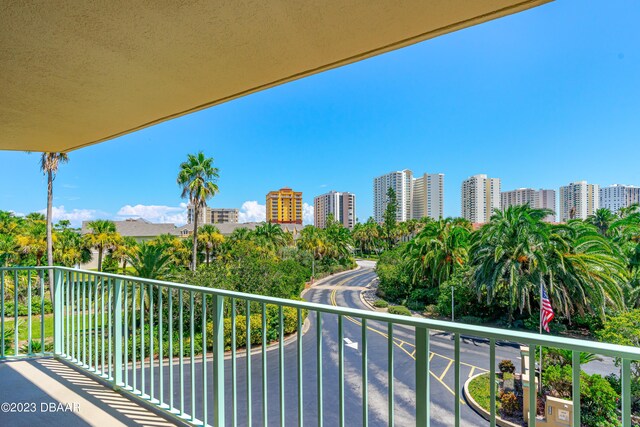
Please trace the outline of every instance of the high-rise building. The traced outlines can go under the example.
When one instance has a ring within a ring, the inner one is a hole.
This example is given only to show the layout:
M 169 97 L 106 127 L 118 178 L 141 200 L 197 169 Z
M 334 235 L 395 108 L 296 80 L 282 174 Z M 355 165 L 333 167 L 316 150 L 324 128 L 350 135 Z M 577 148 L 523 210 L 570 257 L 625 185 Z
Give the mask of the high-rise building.
M 565 222 L 571 219 L 585 219 L 599 208 L 599 186 L 596 184 L 588 184 L 587 181 L 578 181 L 565 186 L 560 187 L 559 196 L 559 221 Z
M 302 192 L 296 192 L 289 188 L 281 188 L 280 190 L 269 192 L 266 197 L 266 222 L 285 224 L 302 224 L 303 218 Z
M 444 217 L 444 174 L 430 174 L 426 173 L 421 176 L 414 178 L 412 184 L 412 207 L 411 218 L 416 219 L 427 217 L 437 220 Z
M 373 185 L 374 218 L 376 222 L 381 223 L 384 221 L 384 213 L 387 207 L 387 194 L 389 187 L 394 189 L 396 196 L 396 202 L 397 206 L 396 213 L 396 221 L 405 221 L 411 218 L 413 177 L 412 171 L 405 169 L 405 170 L 393 172 L 374 178 Z
M 500 209 L 500 189 L 501 183 L 499 178 L 489 178 L 484 174 L 478 174 L 470 177 L 462 183 L 461 190 L 461 216 L 473 223 L 485 223 L 489 221 L 494 209 Z
M 206 206 L 203 208 L 199 209 L 198 225 L 209 224 L 238 223 L 239 217 L 239 209 L 233 208 L 211 208 Z M 187 208 L 187 223 L 191 225 L 194 221 L 194 212 L 193 205 L 189 204 Z
M 555 190 L 541 189 L 537 190 L 529 188 L 521 188 L 514 190 L 501 192 L 501 209 L 505 210 L 510 206 L 529 204 L 530 207 L 538 209 L 548 209 L 554 212 L 553 215 L 546 216 L 543 220 L 547 222 L 555 222 L 556 202 Z
M 615 184 L 608 187 L 599 188 L 599 204 L 600 208 L 606 208 L 616 214 L 620 208 L 628 207 L 634 204 L 640 204 L 640 187 L 629 185 Z
M 329 215 L 333 215 L 334 219 L 342 224 L 346 228 L 352 229 L 355 224 L 356 218 L 356 199 L 354 194 L 346 192 L 341 192 L 331 191 L 331 192 L 314 197 L 314 226 L 321 228 L 325 228 L 327 219 Z

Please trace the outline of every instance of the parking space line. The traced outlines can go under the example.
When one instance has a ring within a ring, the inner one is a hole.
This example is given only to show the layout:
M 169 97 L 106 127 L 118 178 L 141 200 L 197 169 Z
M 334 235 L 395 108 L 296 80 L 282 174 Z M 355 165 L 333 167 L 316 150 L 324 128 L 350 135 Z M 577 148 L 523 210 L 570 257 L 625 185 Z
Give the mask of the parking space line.
M 453 363 L 453 360 L 449 360 L 449 362 L 447 366 L 439 378 L 439 380 L 441 380 L 442 381 L 444 377 L 450 368 Z

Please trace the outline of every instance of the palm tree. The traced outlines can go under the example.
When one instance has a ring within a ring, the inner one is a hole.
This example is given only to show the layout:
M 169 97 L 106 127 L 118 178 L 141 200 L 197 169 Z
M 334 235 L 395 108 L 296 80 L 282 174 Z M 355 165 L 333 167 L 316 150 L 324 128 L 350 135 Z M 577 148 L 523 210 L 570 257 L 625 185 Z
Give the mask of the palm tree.
M 128 260 L 138 277 L 159 280 L 164 279 L 169 270 L 171 254 L 167 253 L 162 245 L 157 245 L 146 242 L 140 245 L 136 251 L 132 251 L 127 257 Z
M 63 227 L 57 230 L 54 235 L 54 263 L 69 267 L 73 267 L 80 264 L 88 262 L 91 260 L 91 250 L 87 247 L 86 242 L 79 233 L 63 225 Z
M 413 273 L 413 281 L 415 285 L 427 281 L 427 287 L 437 287 L 452 276 L 456 270 L 465 265 L 468 260 L 468 251 L 470 232 L 465 226 L 455 223 L 452 219 L 448 218 L 427 223 L 414 239 L 409 242 L 404 256 L 408 263 L 410 269 Z
M 0 266 L 8 267 L 10 263 L 18 253 L 18 246 L 16 240 L 14 236 L 9 234 L 0 234 Z
M 202 151 L 195 155 L 189 154 L 187 160 L 180 165 L 180 170 L 177 179 L 177 183 L 182 189 L 182 198 L 188 198 L 190 203 L 193 207 L 193 227 L 192 270 L 196 270 L 198 243 L 197 245 L 198 225 L 198 220 L 200 209 L 206 206 L 206 201 L 217 194 L 219 190 L 216 182 L 219 177 L 219 169 L 213 166 L 213 158 L 207 158 Z
M 205 252 L 206 260 L 206 264 L 209 265 L 210 263 L 210 257 L 214 251 L 218 249 L 224 242 L 224 237 L 220 232 L 218 228 L 213 225 L 209 224 L 204 224 L 199 230 L 200 240 Z
M 95 220 L 88 223 L 87 226 L 91 232 L 85 235 L 87 246 L 98 249 L 98 271 L 102 271 L 102 263 L 104 250 L 114 249 L 121 240 L 121 236 L 117 233 L 115 223 L 109 220 Z
M 624 309 L 624 297 L 622 287 L 628 283 L 628 273 L 620 247 L 602 235 L 595 226 L 579 221 L 574 221 L 566 225 L 550 226 L 549 246 L 546 250 L 547 273 L 544 280 L 549 283 L 550 295 L 555 310 L 568 317 L 576 312 L 582 315 L 587 312 L 604 318 L 606 308 L 610 307 L 616 310 Z
M 226 240 L 228 242 L 235 242 L 245 240 L 250 240 L 252 236 L 253 232 L 249 228 L 243 227 L 239 227 L 234 229 L 232 233 L 228 237 Z
M 287 238 L 286 233 L 279 224 L 269 222 L 265 222 L 257 226 L 253 232 L 253 236 L 258 242 L 271 249 L 276 250 L 287 245 Z
M 49 267 L 53 267 L 53 247 L 52 224 L 52 212 L 53 190 L 53 182 L 55 178 L 60 164 L 68 162 L 68 155 L 65 153 L 51 152 L 42 153 L 40 166 L 41 170 L 47 177 L 47 198 L 46 221 L 46 235 L 47 257 L 47 263 Z M 49 273 L 49 284 L 51 296 L 53 300 L 53 282 L 54 278 L 51 270 Z
M 297 241 L 297 245 L 299 249 L 307 251 L 313 254 L 314 259 L 321 259 L 324 255 L 327 249 L 328 244 L 324 230 L 310 225 L 303 228 Z
M 605 208 L 600 208 L 602 209 L 597 209 L 594 213 L 587 218 L 587 221 L 597 227 L 600 234 L 604 236 L 608 235 L 609 228 L 616 217 L 609 209 Z
M 625 218 L 633 214 L 635 214 L 640 213 L 640 204 L 636 203 L 634 203 L 629 206 L 620 208 L 617 213 L 620 218 Z
M 47 248 L 47 227 L 43 215 L 39 214 L 29 214 L 26 218 L 25 225 L 20 235 L 17 236 L 17 243 L 20 249 L 20 251 L 23 255 L 34 257 L 33 261 L 37 267 L 41 265 L 42 257 L 46 254 Z
M 527 205 L 512 206 L 503 211 L 496 210 L 488 223 L 478 232 L 473 235 L 471 250 L 471 265 L 474 270 L 475 287 L 479 295 L 486 291 L 489 304 L 500 294 L 507 294 L 509 321 L 513 321 L 514 308 L 531 310 L 530 296 L 538 294 L 534 290 L 539 289 L 543 274 L 546 270 L 545 248 L 549 240 L 546 225 L 541 220 L 551 213 L 547 210 L 532 209 Z
M 133 237 L 129 236 L 125 236 L 113 250 L 112 254 L 114 258 L 122 262 L 122 273 L 126 275 L 126 270 L 129 257 L 131 255 L 138 249 L 138 243 Z

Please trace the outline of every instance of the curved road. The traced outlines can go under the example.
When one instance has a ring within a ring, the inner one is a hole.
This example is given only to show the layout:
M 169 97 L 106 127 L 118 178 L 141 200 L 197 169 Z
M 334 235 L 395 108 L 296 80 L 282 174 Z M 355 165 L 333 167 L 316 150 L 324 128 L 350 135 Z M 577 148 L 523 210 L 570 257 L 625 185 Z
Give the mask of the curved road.
M 389 384 L 393 385 L 394 424 L 398 426 L 415 426 L 415 380 L 414 337 L 413 328 L 395 325 L 393 329 L 393 381 L 389 377 L 388 325 L 380 322 L 369 322 L 367 331 L 368 349 L 368 424 L 372 426 L 388 426 L 389 402 Z M 250 358 L 251 395 L 251 421 L 248 420 L 247 359 L 243 352 L 238 352 L 234 383 L 231 360 L 225 359 L 226 424 L 231 426 L 234 415 L 232 399 L 235 391 L 236 397 L 235 419 L 238 426 L 263 425 L 263 413 L 267 413 L 266 425 L 281 425 L 280 376 L 280 351 L 276 344 L 263 354 L 259 345 Z M 308 318 L 309 328 L 302 338 L 302 385 L 298 377 L 298 345 L 295 336 L 282 347 L 285 425 L 298 425 L 298 390 L 300 385 L 303 392 L 303 426 L 318 426 L 318 408 L 317 317 L 313 311 Z M 432 426 L 454 426 L 454 379 L 453 344 L 451 335 L 431 331 L 430 339 L 431 421 Z M 343 321 L 344 341 L 344 401 L 345 425 L 363 425 L 362 360 L 362 326 L 359 318 L 344 317 Z M 333 276 L 308 289 L 304 296 L 310 302 L 368 310 L 360 298 L 360 293 L 377 277 L 371 265 L 363 262 L 360 269 Z M 338 319 L 336 315 L 322 314 L 322 415 L 324 426 L 339 426 Z M 196 394 L 194 413 L 201 420 L 206 406 L 208 424 L 213 422 L 213 373 L 210 353 L 204 370 L 201 356 L 197 356 L 192 367 L 186 356 L 184 371 L 184 411 L 192 413 L 191 389 Z M 487 341 L 462 338 L 461 343 L 461 384 L 471 375 L 489 370 L 488 345 Z M 462 426 L 483 426 L 488 424 L 461 401 Z M 497 361 L 508 357 L 519 367 L 519 349 L 509 344 L 496 344 Z M 174 407 L 181 407 L 180 382 L 177 367 L 174 363 Z M 165 360 L 163 371 L 164 383 L 164 401 L 168 403 L 168 364 Z M 150 390 L 148 364 L 145 370 L 146 393 Z M 158 381 L 160 374 L 157 360 L 154 369 L 154 378 Z M 263 362 L 266 367 L 266 383 L 262 382 Z M 138 384 L 141 384 L 140 369 L 137 369 Z M 192 369 L 195 382 L 191 385 Z M 207 390 L 203 394 L 203 382 Z M 155 391 L 160 391 L 156 382 Z M 129 382 L 132 374 L 129 370 Z

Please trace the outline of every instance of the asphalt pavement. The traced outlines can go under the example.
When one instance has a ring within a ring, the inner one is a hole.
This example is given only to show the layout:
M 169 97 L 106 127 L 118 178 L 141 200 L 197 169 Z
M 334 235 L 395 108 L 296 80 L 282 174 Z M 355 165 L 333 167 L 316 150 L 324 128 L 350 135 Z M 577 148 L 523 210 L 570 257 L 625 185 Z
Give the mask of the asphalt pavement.
M 281 401 L 280 349 L 273 346 L 264 354 L 260 351 L 251 355 L 249 368 L 244 353 L 239 353 L 234 374 L 230 359 L 225 360 L 226 425 L 233 425 L 234 418 L 238 426 L 263 425 L 263 415 L 267 416 L 266 425 L 281 425 L 280 413 L 283 406 L 286 425 L 298 425 L 299 387 L 302 391 L 302 426 L 319 426 L 319 412 L 324 426 L 338 426 L 340 413 L 340 378 L 344 378 L 344 409 L 345 425 L 363 425 L 365 413 L 363 404 L 362 329 L 361 318 L 343 317 L 344 373 L 342 377 L 339 367 L 338 320 L 337 315 L 323 314 L 321 333 L 322 362 L 321 391 L 318 382 L 317 314 L 311 311 L 308 318 L 309 326 L 302 340 L 302 377 L 299 385 L 297 339 L 288 339 L 282 354 L 284 368 L 282 372 L 284 402 Z M 368 321 L 366 334 L 368 346 L 368 402 L 366 414 L 370 426 L 388 425 L 391 406 L 395 426 L 415 425 L 415 382 L 414 333 L 412 327 L 393 326 L 392 373 L 390 377 L 388 324 Z M 213 419 L 213 374 L 210 352 L 203 364 L 202 356 L 195 357 L 193 365 L 186 356 L 182 381 L 175 362 L 173 368 L 173 403 L 170 399 L 168 361 L 164 361 L 162 375 L 155 360 L 153 397 L 184 411 L 202 421 L 205 411 L 210 424 Z M 430 340 L 431 426 L 454 426 L 454 399 L 455 368 L 452 336 L 432 330 Z M 359 295 L 376 277 L 373 268 L 362 268 L 337 275 L 320 282 L 305 292 L 304 298 L 310 302 L 369 310 Z M 488 345 L 486 341 L 466 337 L 461 340 L 461 385 L 469 376 L 489 370 Z M 461 399 L 462 426 L 481 426 L 488 425 Z M 519 350 L 513 344 L 497 344 L 497 361 L 509 358 L 519 367 Z M 148 362 L 145 371 L 145 393 L 151 395 L 151 377 Z M 247 372 L 251 373 L 251 394 L 247 393 Z M 141 369 L 136 369 L 137 386 L 142 385 Z M 161 374 L 165 383 L 161 393 L 159 385 Z M 392 384 L 393 400 L 389 400 L 389 384 Z M 263 383 L 263 368 L 267 374 Z M 130 371 L 129 384 L 134 379 Z M 182 397 L 180 392 L 182 385 L 185 391 Z

